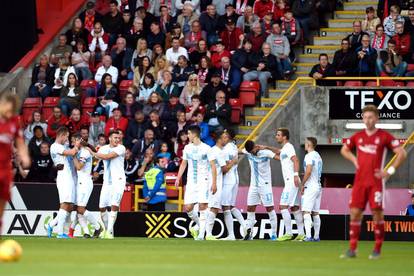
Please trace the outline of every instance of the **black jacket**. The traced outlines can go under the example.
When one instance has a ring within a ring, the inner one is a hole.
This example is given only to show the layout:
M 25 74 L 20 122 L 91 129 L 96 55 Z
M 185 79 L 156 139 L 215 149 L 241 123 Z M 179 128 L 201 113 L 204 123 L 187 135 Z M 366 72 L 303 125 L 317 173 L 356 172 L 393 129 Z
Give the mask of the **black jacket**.
M 39 182 L 53 182 L 56 172 L 53 168 L 53 162 L 50 155 L 44 156 L 40 154 L 36 155 L 32 157 L 32 162 L 30 170 L 28 176 L 26 180 L 28 181 Z
M 247 53 L 244 49 L 239 49 L 235 51 L 231 58 L 231 65 L 235 67 L 240 70 L 242 67 L 248 68 L 252 67 L 252 62 L 255 63 L 254 58 L 251 57 L 255 55 L 251 52 Z
M 333 66 L 335 71 L 344 71 L 346 72 L 346 76 L 351 76 L 355 74 L 355 69 L 357 65 L 357 57 L 355 52 L 351 50 L 349 50 L 345 53 L 341 50 L 339 50 L 335 52 L 333 60 L 332 65 Z
M 217 109 L 216 103 L 211 103 L 207 108 L 205 117 L 205 121 L 208 122 L 209 119 L 217 117 L 217 119 L 221 126 L 225 127 L 223 128 L 227 128 L 230 126 L 231 120 L 231 106 L 228 104 L 224 104 L 218 108 Z
M 200 16 L 199 19 L 201 27 L 201 29 L 205 31 L 207 34 L 208 35 L 217 34 L 219 29 L 218 30 L 219 20 L 219 15 L 216 14 L 213 18 L 208 15 L 207 12 L 203 12 Z
M 110 12 L 109 12 L 103 17 L 102 22 L 103 28 L 106 33 L 113 34 L 120 34 L 121 32 L 121 27 L 123 22 L 123 18 L 122 17 L 121 12 L 118 11 L 117 15 L 114 17 L 112 16 Z
M 144 133 L 146 129 L 146 124 L 145 122 L 141 123 L 136 122 L 138 121 L 133 120 L 129 120 L 128 126 L 125 135 L 125 144 L 127 148 L 133 148 L 133 143 L 131 142 L 135 139 L 139 140 L 143 138 L 144 137 Z
M 346 37 L 347 41 L 348 39 L 351 47 L 351 50 L 355 50 L 356 49 L 362 45 L 361 42 L 362 38 L 364 35 L 368 35 L 369 36 L 366 32 L 360 31 L 362 32 L 357 35 L 353 33 L 352 33 Z
M 46 69 L 46 84 L 50 86 L 53 86 L 54 84 L 54 78 L 55 68 L 49 65 L 48 65 Z M 40 65 L 37 64 L 33 69 L 32 72 L 32 76 L 31 83 L 32 85 L 38 82 L 38 76 L 40 69 Z
M 125 104 L 121 104 L 119 107 L 124 117 L 127 117 L 129 119 L 133 119 L 135 115 L 135 113 L 139 110 L 143 111 L 143 106 L 142 104 L 138 102 L 135 102 L 131 105 L 130 110 L 130 116 L 127 116 L 127 106 Z
M 215 99 L 217 91 L 221 90 L 224 92 L 226 91 L 226 87 L 221 81 L 217 87 L 212 87 L 214 86 L 210 83 L 205 86 L 202 90 L 200 94 L 201 102 L 206 105 L 208 105 L 215 102 Z
M 328 65 L 326 69 L 324 70 L 323 71 L 319 63 L 313 66 L 309 74 L 310 77 L 313 77 L 313 74 L 317 72 L 321 73 L 325 79 L 325 77 L 334 77 L 335 75 L 335 69 L 332 64 L 328 63 Z M 336 81 L 332 80 L 317 80 L 316 83 L 319 86 L 334 86 L 336 85 Z
M 166 122 L 168 124 L 173 122 L 177 122 L 177 113 L 178 111 L 182 111 L 185 112 L 185 106 L 180 103 L 178 103 L 174 106 L 169 105 L 171 104 L 166 104 L 162 114 L 159 115 L 162 117 L 160 117 L 162 121 Z
M 276 57 L 272 54 L 265 56 L 262 52 L 260 53 L 254 57 L 254 60 L 257 61 L 256 67 L 257 65 L 261 63 L 265 64 L 265 68 L 261 71 L 268 71 L 272 74 L 272 78 L 275 79 L 279 78 L 278 77 L 278 73 L 277 66 L 278 62 Z

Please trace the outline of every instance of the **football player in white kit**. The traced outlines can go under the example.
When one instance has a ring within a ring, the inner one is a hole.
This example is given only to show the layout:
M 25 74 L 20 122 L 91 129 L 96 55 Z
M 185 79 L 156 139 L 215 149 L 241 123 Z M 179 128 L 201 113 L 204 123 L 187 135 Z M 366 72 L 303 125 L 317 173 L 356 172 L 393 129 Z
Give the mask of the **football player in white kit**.
M 51 157 L 58 172 L 57 173 L 56 183 L 59 195 L 60 207 L 56 218 L 57 226 L 56 224 L 57 238 L 69 238 L 69 236 L 64 233 L 64 225 L 71 212 L 73 209 L 73 205 L 75 201 L 74 194 L 75 196 L 75 184 L 71 169 L 72 164 L 70 164 L 67 157 L 76 155 L 79 149 L 77 144 L 71 149 L 69 149 L 68 144 L 69 131 L 66 127 L 62 127 L 57 130 L 56 135 L 55 143 L 52 144 L 50 151 Z M 48 223 L 47 231 L 49 238 L 52 234 L 53 226 Z
M 86 209 L 86 207 L 93 189 L 93 183 L 91 174 L 92 170 L 92 165 L 93 159 L 91 153 L 87 149 L 88 141 L 83 141 L 80 134 L 74 135 L 75 143 L 81 145 L 79 152 L 73 157 L 73 161 L 77 172 L 76 200 L 78 220 L 81 226 L 84 233 L 84 238 L 91 238 L 87 222 L 90 222 L 95 229 L 93 236 L 94 238 L 98 238 L 100 234 L 103 230 L 93 214 Z
M 306 237 L 305 241 L 320 241 L 319 236 L 321 222 L 319 214 L 322 190 L 321 185 L 321 178 L 323 163 L 322 159 L 318 152 L 314 150 L 317 144 L 317 139 L 313 137 L 308 137 L 305 141 L 305 149 L 307 152 L 304 159 L 304 169 L 305 173 L 303 178 L 302 193 L 302 202 L 301 206 L 303 214 Z M 314 238 L 311 234 L 312 222 L 311 213 L 313 218 Z
M 265 149 L 261 149 L 261 146 L 257 145 L 249 139 L 245 144 L 245 148 L 241 152 L 246 155 L 248 159 L 251 171 L 251 176 L 247 202 L 247 234 L 244 239 L 249 240 L 253 239 L 253 228 L 256 221 L 255 216 L 256 206 L 261 204 L 266 208 L 270 221 L 272 234 L 270 238 L 272 241 L 277 240 L 277 217 L 274 208 L 273 193 L 272 189 L 270 159 L 276 159 L 276 155 L 273 151 Z
M 276 141 L 283 146 L 281 149 L 276 151 L 277 156 L 281 163 L 282 173 L 285 186 L 282 192 L 280 202 L 280 208 L 285 227 L 285 235 L 279 237 L 278 241 L 287 241 L 292 240 L 293 236 L 292 233 L 291 216 L 289 210 L 292 212 L 295 218 L 298 229 L 298 234 L 295 240 L 297 241 L 301 241 L 305 239 L 302 214 L 299 208 L 300 203 L 299 192 L 300 185 L 299 170 L 299 161 L 296 155 L 294 147 L 289 141 L 290 136 L 288 128 L 279 128 L 276 132 Z
M 210 190 L 213 195 L 217 192 L 217 186 L 216 182 L 217 178 L 217 173 L 214 154 L 212 154 L 211 148 L 200 140 L 200 135 L 201 129 L 197 126 L 190 126 L 188 129 L 188 135 L 190 144 L 186 145 L 183 152 L 183 160 L 180 166 L 175 184 L 178 188 L 183 174 L 188 164 L 187 181 L 184 197 L 184 201 L 185 209 L 189 217 L 196 225 L 189 229 L 192 236 L 197 240 L 203 240 L 204 238 L 206 227 L 207 212 Z M 194 207 L 197 202 L 199 206 L 200 216 L 195 212 Z
M 222 142 L 224 146 L 223 151 L 226 163 L 227 170 L 224 174 L 223 178 L 222 199 L 222 208 L 224 215 L 224 219 L 228 234 L 228 236 L 223 240 L 235 240 L 234 230 L 233 215 L 240 224 L 242 229 L 242 233 L 243 239 L 246 235 L 247 227 L 243 216 L 239 209 L 235 207 L 238 189 L 239 185 L 238 166 L 238 149 L 236 145 L 233 141 L 233 133 L 229 130 L 225 130 L 220 137 Z
M 100 195 L 99 206 L 101 213 L 101 217 L 105 227 L 103 238 L 108 239 L 113 239 L 113 228 L 116 221 L 117 215 L 124 191 L 126 183 L 126 178 L 124 168 L 125 152 L 126 150 L 124 146 L 120 144 L 121 140 L 121 135 L 116 129 L 109 132 L 109 145 L 106 145 L 100 148 L 98 152 L 96 153 L 89 149 L 89 150 L 93 157 L 100 159 L 104 161 L 104 179 Z M 110 211 L 108 216 L 108 208 Z

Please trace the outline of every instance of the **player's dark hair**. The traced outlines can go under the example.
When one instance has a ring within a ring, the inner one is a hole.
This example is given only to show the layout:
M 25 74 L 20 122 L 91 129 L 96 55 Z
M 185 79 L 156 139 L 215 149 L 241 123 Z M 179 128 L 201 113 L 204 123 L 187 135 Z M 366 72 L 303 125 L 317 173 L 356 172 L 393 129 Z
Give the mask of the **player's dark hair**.
M 314 149 L 315 147 L 316 149 L 317 143 L 317 139 L 314 137 L 307 137 L 306 139 L 310 142 L 312 143 Z
M 250 140 L 247 140 L 245 144 L 245 148 L 247 152 L 252 153 L 250 152 L 254 149 L 255 145 L 254 141 Z
M 56 132 L 56 137 L 63 135 L 65 135 L 69 133 L 69 131 L 67 127 L 60 127 Z
M 379 116 L 379 112 L 378 108 L 374 105 L 366 105 L 362 110 L 363 115 L 366 112 L 373 112 L 377 117 Z
M 103 138 L 107 139 L 106 138 L 105 135 L 101 133 L 101 134 L 98 135 L 98 139 Z
M 234 131 L 230 129 L 225 129 L 221 132 L 220 136 L 225 135 L 227 135 L 231 138 L 229 139 L 234 139 Z
M 195 125 L 191 126 L 188 129 L 188 131 L 197 136 L 198 137 L 200 137 L 201 133 L 201 130 L 199 126 Z
M 281 133 L 284 138 L 285 136 L 288 141 L 290 138 L 290 134 L 288 129 L 286 128 L 279 128 L 278 127 L 277 132 L 281 132 Z
M 44 133 L 43 128 L 40 126 L 35 126 L 33 129 L 33 133 L 37 131 L 37 130 L 41 130 L 42 132 L 43 133 Z

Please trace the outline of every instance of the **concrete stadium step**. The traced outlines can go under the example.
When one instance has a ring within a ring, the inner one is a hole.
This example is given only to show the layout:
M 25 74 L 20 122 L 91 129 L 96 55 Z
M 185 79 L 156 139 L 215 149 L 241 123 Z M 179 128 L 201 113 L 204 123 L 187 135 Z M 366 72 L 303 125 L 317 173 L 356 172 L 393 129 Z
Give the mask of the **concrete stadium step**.
M 269 97 L 270 98 L 261 98 L 260 102 L 260 106 L 263 107 L 270 107 L 270 108 L 274 106 L 274 105 L 279 99 L 279 97 L 275 98 L 277 97 L 273 98 Z
M 239 146 L 240 145 L 247 139 L 248 135 L 237 134 L 236 136 L 235 134 L 235 138 L 236 144 Z
M 266 115 L 271 109 L 271 107 L 254 107 L 252 108 L 247 108 L 245 111 L 247 116 L 260 116 L 262 117 Z
M 318 54 L 323 53 L 332 54 L 341 47 L 334 45 L 306 45 L 305 48 L 305 53 L 310 54 Z
M 303 54 L 299 55 L 299 59 L 298 59 L 300 63 L 311 63 L 315 64 L 317 63 L 319 58 L 319 54 L 315 53 L 316 54 Z M 328 54 L 330 60 L 331 59 L 333 58 L 333 54 Z M 309 73 L 308 71 L 307 73 Z
M 335 18 L 338 19 L 353 19 L 351 20 L 358 19 L 364 19 L 366 14 L 364 9 L 360 9 L 362 10 L 350 11 L 335 11 Z
M 370 6 L 375 7 L 377 7 L 378 3 L 378 1 L 363 1 L 359 2 L 345 2 L 344 5 L 344 10 L 346 11 L 357 10 L 355 11 L 365 10 L 365 8 Z
M 330 19 L 328 22 L 328 27 L 331 28 L 350 28 L 352 27 L 352 23 L 356 20 L 354 18 L 352 19 Z
M 266 99 L 273 99 L 277 100 L 278 99 L 282 96 L 285 91 L 285 89 L 269 89 L 269 98 Z M 265 99 L 267 98 L 262 98 L 262 100 Z
M 321 27 L 320 32 L 321 37 L 332 36 L 336 36 L 345 37 L 351 33 L 352 33 L 353 29 L 351 28 L 322 28 Z
M 243 135 L 248 135 L 253 131 L 255 127 L 253 126 L 238 126 L 237 131 L 238 134 Z
M 287 80 L 289 81 L 283 80 L 278 80 L 276 83 L 276 89 L 280 89 L 285 90 L 291 86 L 291 84 L 295 81 L 293 80 Z
M 252 115 L 249 115 L 245 116 L 245 125 L 248 126 L 257 126 L 260 121 L 262 120 L 263 116 L 256 116 Z
M 341 42 L 342 36 L 327 36 L 323 37 L 319 36 L 320 37 L 314 37 L 314 45 L 337 45 L 339 46 Z
M 296 71 L 301 71 L 310 72 L 311 68 L 318 62 L 307 63 L 301 62 L 299 63 L 294 63 L 293 65 L 295 69 L 296 67 Z

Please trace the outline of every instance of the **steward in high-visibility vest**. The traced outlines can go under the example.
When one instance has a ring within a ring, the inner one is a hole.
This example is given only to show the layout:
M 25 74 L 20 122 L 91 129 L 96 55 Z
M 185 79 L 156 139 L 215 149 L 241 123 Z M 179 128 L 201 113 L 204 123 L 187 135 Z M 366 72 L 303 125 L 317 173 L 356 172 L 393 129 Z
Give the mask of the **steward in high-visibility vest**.
M 166 158 L 156 158 L 155 162 L 155 166 L 145 173 L 143 191 L 143 195 L 147 204 L 147 211 L 165 211 L 165 202 L 167 201 L 166 186 L 164 171 L 165 166 L 168 164 Z

